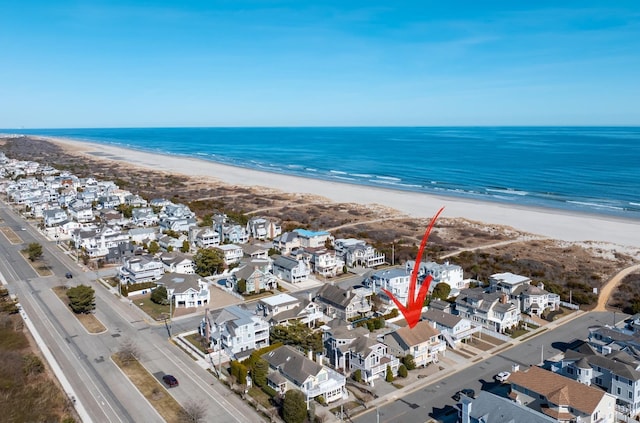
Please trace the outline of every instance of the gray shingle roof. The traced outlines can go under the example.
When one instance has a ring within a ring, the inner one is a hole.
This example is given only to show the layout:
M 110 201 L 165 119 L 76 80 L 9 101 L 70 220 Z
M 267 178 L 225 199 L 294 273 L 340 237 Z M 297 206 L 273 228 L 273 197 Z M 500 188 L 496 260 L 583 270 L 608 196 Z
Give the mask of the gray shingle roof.
M 293 348 L 289 346 L 282 346 L 261 356 L 269 363 L 271 368 L 278 369 L 286 377 L 299 386 L 306 381 L 309 377 L 318 375 L 323 368 L 322 366 L 309 359 Z

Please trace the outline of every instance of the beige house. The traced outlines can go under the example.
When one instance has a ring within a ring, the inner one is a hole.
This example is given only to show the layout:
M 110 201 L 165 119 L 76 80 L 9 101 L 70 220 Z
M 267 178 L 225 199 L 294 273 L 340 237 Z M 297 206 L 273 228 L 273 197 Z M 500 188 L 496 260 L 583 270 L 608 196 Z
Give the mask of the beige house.
M 525 371 L 519 371 L 513 372 L 509 379 L 511 386 L 510 397 L 517 402 L 562 422 L 603 423 L 616 422 L 615 415 L 616 398 L 600 389 L 583 384 L 571 379 L 543 369 L 533 365 Z
M 420 321 L 414 328 L 402 327 L 391 333 L 384 335 L 384 342 L 389 348 L 389 353 L 399 356 L 413 355 L 416 367 L 425 366 L 433 362 L 438 362 L 439 354 L 447 349 L 445 341 L 441 339 L 440 331 L 434 327 L 435 325 L 427 321 Z

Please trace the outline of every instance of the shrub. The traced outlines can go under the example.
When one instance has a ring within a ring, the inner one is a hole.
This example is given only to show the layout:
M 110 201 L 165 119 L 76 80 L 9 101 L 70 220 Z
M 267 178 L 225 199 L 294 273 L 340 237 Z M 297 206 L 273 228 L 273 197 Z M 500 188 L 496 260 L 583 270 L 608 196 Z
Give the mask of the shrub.
M 362 382 L 361 370 L 359 369 L 358 369 L 353 373 L 352 378 L 357 382 Z
M 398 369 L 398 376 L 405 378 L 408 376 L 408 371 L 404 364 L 401 364 Z

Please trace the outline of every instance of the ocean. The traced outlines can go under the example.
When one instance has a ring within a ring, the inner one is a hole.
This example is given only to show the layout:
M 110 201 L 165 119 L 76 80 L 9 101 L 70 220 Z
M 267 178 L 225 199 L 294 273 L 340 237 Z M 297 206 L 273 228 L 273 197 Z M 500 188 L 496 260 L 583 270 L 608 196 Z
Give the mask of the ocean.
M 462 197 L 529 206 L 535 206 L 640 219 L 640 127 L 343 127 L 333 128 L 144 128 L 0 130 L 4 133 L 63 137 L 173 155 L 180 155 L 272 172 L 357 184 Z

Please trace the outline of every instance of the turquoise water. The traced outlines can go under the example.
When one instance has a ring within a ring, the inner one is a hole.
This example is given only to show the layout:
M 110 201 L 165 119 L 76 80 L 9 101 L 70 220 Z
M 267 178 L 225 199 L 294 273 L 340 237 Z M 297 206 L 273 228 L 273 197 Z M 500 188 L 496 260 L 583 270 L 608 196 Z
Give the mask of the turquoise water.
M 187 156 L 266 171 L 403 190 L 459 196 L 515 204 L 546 207 L 636 218 L 640 218 L 640 128 L 636 127 L 398 127 L 366 127 L 362 128 L 156 128 L 1 130 L 1 132 L 54 136 L 122 146 L 135 149 Z

